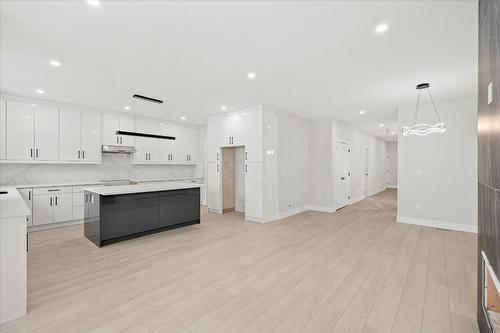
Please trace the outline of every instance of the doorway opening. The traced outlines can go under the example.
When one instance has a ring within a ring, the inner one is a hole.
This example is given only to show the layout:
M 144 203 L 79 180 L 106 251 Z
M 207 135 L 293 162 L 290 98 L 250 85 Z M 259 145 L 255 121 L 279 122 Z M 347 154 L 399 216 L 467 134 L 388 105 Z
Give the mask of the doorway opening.
M 221 173 L 222 193 L 222 210 L 223 214 L 231 212 L 245 213 L 245 146 L 240 146 L 238 147 L 225 147 L 221 149 L 222 155 Z

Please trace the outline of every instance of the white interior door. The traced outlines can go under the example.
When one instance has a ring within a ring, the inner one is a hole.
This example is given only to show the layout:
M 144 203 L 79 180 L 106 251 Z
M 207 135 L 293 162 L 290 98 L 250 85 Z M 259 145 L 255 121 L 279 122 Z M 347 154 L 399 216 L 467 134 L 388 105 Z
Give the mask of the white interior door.
M 81 120 L 82 128 L 81 126 L 82 140 L 81 138 L 82 146 L 82 160 L 87 161 L 92 161 L 97 162 L 101 160 L 101 139 L 100 132 L 101 120 L 100 115 L 96 113 L 86 112 L 82 112 Z
M 81 112 L 74 110 L 67 110 L 61 109 L 59 115 L 60 132 L 59 137 L 59 154 L 60 160 L 69 161 L 82 161 L 81 144 Z
M 366 198 L 368 196 L 370 191 L 369 188 L 370 180 L 369 182 L 370 172 L 370 159 L 370 152 L 369 148 L 365 148 L 364 155 L 365 153 L 364 160 L 364 189 Z
M 335 161 L 336 183 L 335 195 L 336 201 L 336 208 L 338 209 L 348 205 L 351 197 L 351 150 L 348 144 L 337 140 L 335 150 Z
M 6 156 L 8 160 L 32 160 L 34 157 L 34 116 L 33 118 L 34 106 L 29 105 L 31 104 L 26 102 L 9 101 L 7 103 L 7 110 L 6 121 L 7 137 Z
M 34 120 L 35 130 L 35 149 L 34 158 L 37 160 L 50 161 L 58 160 L 59 152 L 58 136 L 59 132 L 58 124 L 59 126 L 58 108 L 47 106 L 36 106 L 34 112 L 35 122 Z

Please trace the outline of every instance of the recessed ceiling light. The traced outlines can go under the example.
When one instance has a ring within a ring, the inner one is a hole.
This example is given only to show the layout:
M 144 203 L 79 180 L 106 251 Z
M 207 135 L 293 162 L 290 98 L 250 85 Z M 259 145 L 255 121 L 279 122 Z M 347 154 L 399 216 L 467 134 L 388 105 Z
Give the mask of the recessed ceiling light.
M 98 0 L 86 0 L 87 4 L 89 4 L 91 6 L 95 7 L 99 7 L 100 5 L 100 1 Z
M 36 92 L 39 94 L 43 94 L 46 92 L 44 90 L 40 89 L 36 89 Z
M 61 62 L 60 62 L 57 60 L 53 60 L 55 59 L 49 61 L 49 62 L 52 66 L 56 67 L 60 67 L 61 66 Z
M 366 111 L 364 110 L 362 110 L 358 112 L 362 115 L 366 113 Z
M 384 125 L 385 124 L 381 123 L 380 122 L 379 127 L 384 127 Z
M 224 111 L 228 109 L 227 108 L 226 106 L 221 106 L 220 109 Z
M 391 132 L 391 135 L 395 135 L 396 133 L 395 132 Z
M 36 104 L 29 104 L 33 107 L 36 107 Z
M 126 110 L 130 110 L 132 108 L 129 106 L 124 106 L 125 111 Z
M 251 80 L 254 80 L 256 78 L 256 74 L 254 72 L 250 72 L 247 74 L 247 78 Z
M 184 116 L 181 116 L 180 118 L 181 120 L 185 120 L 188 119 Z
M 382 23 L 382 24 L 377 25 L 375 29 L 375 31 L 377 34 L 381 34 L 387 31 L 389 27 L 390 26 L 386 23 Z

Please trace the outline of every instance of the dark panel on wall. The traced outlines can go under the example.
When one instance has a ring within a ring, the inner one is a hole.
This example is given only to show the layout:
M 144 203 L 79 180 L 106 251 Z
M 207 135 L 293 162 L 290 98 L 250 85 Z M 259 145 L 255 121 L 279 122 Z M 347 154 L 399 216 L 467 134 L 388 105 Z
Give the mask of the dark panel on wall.
M 484 251 L 497 276 L 499 276 L 500 264 L 500 150 L 500 19 L 500 0 L 479 0 L 479 59 L 478 114 L 478 177 L 479 181 L 478 198 L 478 280 L 478 322 L 481 332 L 491 332 L 482 307 L 483 294 L 482 267 L 481 251 Z M 493 101 L 489 101 L 488 88 L 489 84 Z

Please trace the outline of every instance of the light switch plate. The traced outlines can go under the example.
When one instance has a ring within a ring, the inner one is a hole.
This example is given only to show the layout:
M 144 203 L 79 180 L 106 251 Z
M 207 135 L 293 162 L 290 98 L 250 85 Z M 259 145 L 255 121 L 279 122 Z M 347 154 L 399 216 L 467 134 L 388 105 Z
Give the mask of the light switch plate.
M 493 101 L 493 82 L 490 82 L 488 85 L 488 104 L 491 104 Z

